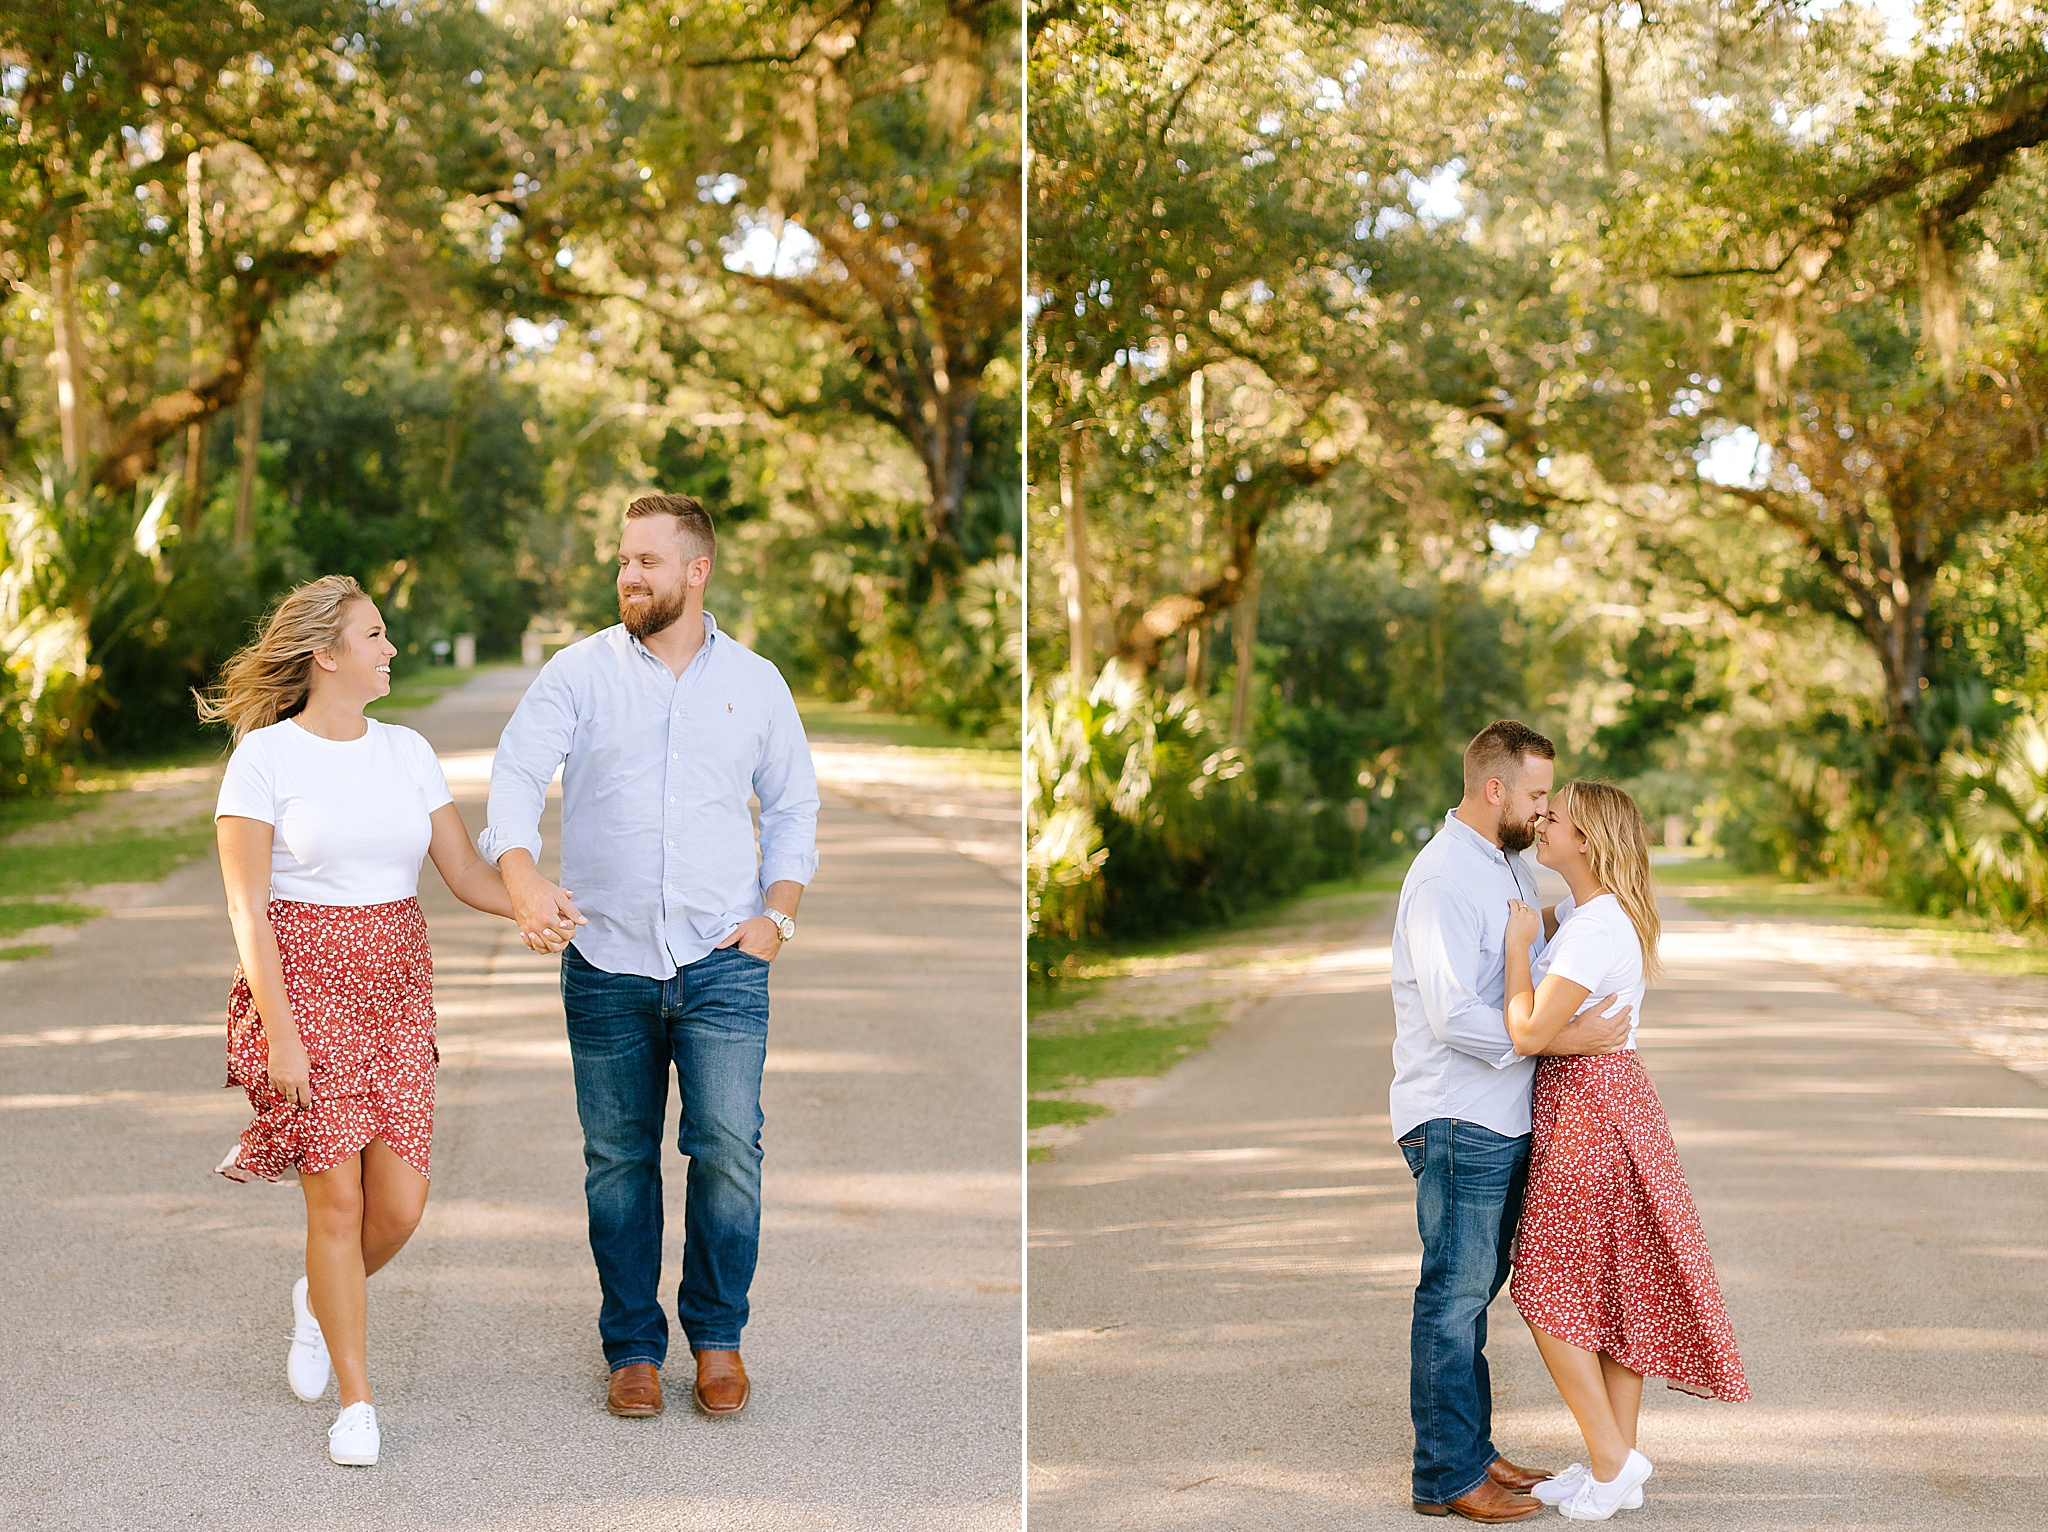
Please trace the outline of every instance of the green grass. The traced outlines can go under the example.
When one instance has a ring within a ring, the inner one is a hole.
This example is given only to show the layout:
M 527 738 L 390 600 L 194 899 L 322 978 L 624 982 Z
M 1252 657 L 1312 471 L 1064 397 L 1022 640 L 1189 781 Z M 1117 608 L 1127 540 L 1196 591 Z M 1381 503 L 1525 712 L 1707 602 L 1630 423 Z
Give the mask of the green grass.
M 202 829 L 166 835 L 138 835 L 68 843 L 27 845 L 0 843 L 0 886 L 12 890 L 47 892 L 111 882 L 157 882 L 213 845 L 214 833 L 210 825 Z
M 0 903 L 0 938 L 10 937 L 39 926 L 56 924 L 73 925 L 97 918 L 107 912 L 99 907 L 69 903 L 10 900 Z
M 37 796 L 0 797 L 0 841 L 19 831 L 66 818 L 93 804 L 103 794 L 125 790 L 144 777 L 167 770 L 213 765 L 227 758 L 227 737 L 224 731 L 216 739 L 182 741 L 163 749 L 127 755 L 116 761 L 89 761 L 80 766 L 70 783 L 59 791 Z
M 448 692 L 476 678 L 488 670 L 503 668 L 506 662 L 491 662 L 468 669 L 459 669 L 451 665 L 424 666 L 393 676 L 391 692 L 370 704 L 365 711 L 371 716 L 380 717 L 412 711 L 432 703 Z
M 0 946 L 0 962 L 27 960 L 45 955 L 51 950 L 50 943 L 35 943 L 10 946 Z
M 1409 857 L 1378 865 L 1353 878 L 1317 883 L 1286 900 L 1252 909 L 1226 922 L 1196 930 L 1135 938 L 1097 940 L 1079 944 L 1058 961 L 1054 980 L 1031 985 L 1027 1006 L 1033 1017 L 1063 1009 L 1097 991 L 1103 982 L 1127 975 L 1158 959 L 1210 952 L 1241 943 L 1247 936 L 1270 932 L 1283 941 L 1290 932 L 1312 926 L 1364 922 L 1384 908 L 1388 895 L 1398 893 Z
M 2048 935 L 2038 931 L 2012 932 L 1963 914 L 1942 917 L 1902 909 L 1875 895 L 1861 894 L 1829 884 L 1796 883 L 1773 875 L 1738 872 L 1720 863 L 1702 861 L 1686 867 L 1660 870 L 1659 883 L 1665 892 L 1684 899 L 1718 918 L 1796 921 L 1803 924 L 1845 926 L 1899 933 L 1911 947 L 1947 954 L 1967 971 L 1999 975 L 2048 974 Z
M 1229 1002 L 1211 1000 L 1159 1021 L 1131 1014 L 1107 1018 L 1071 1030 L 1030 1035 L 1027 1040 L 1027 1129 L 1082 1124 L 1109 1113 L 1111 1108 L 1095 1102 L 1061 1099 L 1048 1093 L 1070 1090 L 1102 1080 L 1163 1075 L 1187 1056 L 1207 1046 L 1228 1021 Z M 1049 1145 L 1033 1147 L 1028 1160 L 1035 1162 L 1051 1157 Z
M 809 736 L 834 736 L 857 741 L 926 748 L 986 750 L 1003 749 L 971 736 L 958 733 L 927 720 L 867 708 L 858 703 L 809 697 L 798 699 L 798 710 Z M 1005 751 L 1015 760 L 1015 749 Z
M 91 800 L 83 794 L 73 792 L 50 796 L 0 798 L 0 839 L 22 830 L 68 817 L 86 806 Z
M 1063 1124 L 1081 1124 L 1108 1113 L 1109 1108 L 1095 1103 L 1075 1101 L 1032 1099 L 1027 1102 L 1027 1128 L 1032 1129 Z
M 1186 1018 L 1160 1023 L 1137 1017 L 1119 1017 L 1102 1022 L 1089 1029 L 1043 1034 L 1028 1038 L 1027 1089 L 1033 1093 L 1071 1088 L 1103 1079 L 1162 1075 L 1188 1054 L 1205 1046 L 1228 1019 L 1223 1002 L 1211 1002 L 1181 1014 Z
M 224 727 L 206 739 L 179 741 L 162 749 L 125 755 L 118 760 L 83 769 L 78 782 L 79 790 L 90 793 L 120 790 L 130 786 L 140 777 L 164 770 L 224 763 L 230 752 L 230 734 Z

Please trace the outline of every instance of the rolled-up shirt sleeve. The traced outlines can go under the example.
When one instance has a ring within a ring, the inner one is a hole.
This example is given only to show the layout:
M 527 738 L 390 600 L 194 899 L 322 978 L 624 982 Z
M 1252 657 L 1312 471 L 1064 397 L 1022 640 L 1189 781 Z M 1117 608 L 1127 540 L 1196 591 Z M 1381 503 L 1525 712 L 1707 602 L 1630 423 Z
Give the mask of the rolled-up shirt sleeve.
M 495 867 L 503 853 L 514 848 L 524 849 L 538 862 L 542 846 L 540 826 L 548 784 L 566 758 L 575 738 L 577 720 L 574 699 L 564 668 L 552 661 L 525 693 L 502 734 L 492 765 L 486 828 L 477 840 L 480 854 Z
M 1419 1001 L 1432 1032 L 1441 1043 L 1499 1069 L 1522 1061 L 1508 1033 L 1502 1011 L 1481 997 L 1479 982 L 1483 929 L 1479 915 L 1444 879 L 1431 879 L 1410 892 L 1406 921 L 1406 937 Z
M 760 806 L 760 880 L 763 890 L 782 880 L 808 885 L 817 872 L 816 830 L 819 802 L 816 774 L 799 714 L 785 684 L 773 704 L 767 736 L 751 782 Z

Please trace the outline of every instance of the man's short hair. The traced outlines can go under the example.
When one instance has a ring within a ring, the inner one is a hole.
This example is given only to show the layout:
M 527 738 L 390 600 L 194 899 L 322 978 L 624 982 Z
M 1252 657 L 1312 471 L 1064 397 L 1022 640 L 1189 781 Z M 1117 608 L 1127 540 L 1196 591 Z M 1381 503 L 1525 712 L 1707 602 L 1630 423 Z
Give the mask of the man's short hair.
M 1479 797 L 1487 780 L 1498 779 L 1511 789 L 1522 771 L 1524 759 L 1529 756 L 1555 761 L 1554 744 L 1545 736 L 1516 720 L 1498 720 L 1479 732 L 1466 747 L 1463 758 L 1464 790 L 1468 796 Z
M 696 498 L 685 495 L 654 494 L 637 498 L 628 505 L 625 513 L 628 520 L 659 515 L 671 516 L 678 521 L 678 534 L 686 546 L 689 559 L 716 556 L 716 536 L 710 517 Z

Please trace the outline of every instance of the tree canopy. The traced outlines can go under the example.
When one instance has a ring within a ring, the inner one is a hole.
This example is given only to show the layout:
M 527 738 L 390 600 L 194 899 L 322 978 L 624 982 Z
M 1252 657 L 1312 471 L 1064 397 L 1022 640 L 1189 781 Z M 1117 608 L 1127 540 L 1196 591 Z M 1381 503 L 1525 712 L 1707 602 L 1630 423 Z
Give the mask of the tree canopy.
M 1299 812 L 1332 871 L 1414 839 L 1452 790 L 1457 749 L 1488 718 L 1511 712 L 1556 732 L 1580 768 L 1619 775 L 1698 842 L 1974 898 L 1941 852 L 1937 756 L 1983 743 L 2048 692 L 2048 650 L 2016 634 L 2048 593 L 2018 549 L 2042 533 L 2042 219 L 2048 59 L 2036 18 L 1991 6 L 1924 6 L 1912 28 L 1866 5 L 1375 5 L 1047 6 L 1033 22 L 1032 85 L 1033 638 L 1044 824 L 1086 781 L 1058 764 L 1082 746 L 1069 723 L 1105 660 L 1205 717 L 1211 743 L 1243 746 L 1271 812 Z M 1043 876 L 1078 888 L 1091 875 L 1049 858 Z
M 608 540 L 625 497 L 643 486 L 699 492 L 725 533 L 716 598 L 726 624 L 818 689 L 924 709 L 977 730 L 1013 728 L 1021 586 L 1019 311 L 1021 110 L 1014 27 L 981 4 L 622 6 L 600 12 L 552 0 L 476 5 L 181 2 L 15 8 L 0 24 L 0 461 L 23 531 L 8 544 L 25 592 L 60 522 L 111 526 L 149 573 L 132 581 L 134 620 L 99 621 L 60 665 L 26 595 L 6 620 L 10 790 L 44 779 L 25 757 L 179 724 L 185 701 L 280 583 L 338 569 L 364 580 L 419 663 L 458 628 L 500 653 L 527 627 L 609 621 Z M 167 476 L 177 482 L 167 533 L 145 553 L 134 535 Z

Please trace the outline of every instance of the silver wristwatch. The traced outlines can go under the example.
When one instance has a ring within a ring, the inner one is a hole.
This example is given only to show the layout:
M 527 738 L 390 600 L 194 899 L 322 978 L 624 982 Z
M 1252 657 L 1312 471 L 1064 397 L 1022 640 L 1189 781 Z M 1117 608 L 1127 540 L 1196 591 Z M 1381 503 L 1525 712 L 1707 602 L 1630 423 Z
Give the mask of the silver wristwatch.
M 795 922 L 791 917 L 772 908 L 766 908 L 763 913 L 777 926 L 781 940 L 785 943 L 792 941 L 795 933 Z

